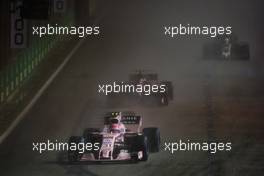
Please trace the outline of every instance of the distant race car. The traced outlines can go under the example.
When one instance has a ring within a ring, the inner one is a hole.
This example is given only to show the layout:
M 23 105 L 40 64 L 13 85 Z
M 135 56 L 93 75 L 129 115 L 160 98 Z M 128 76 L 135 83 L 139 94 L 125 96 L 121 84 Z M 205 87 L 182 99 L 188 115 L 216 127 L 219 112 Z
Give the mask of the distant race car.
M 137 93 L 139 92 L 133 93 L 123 93 L 117 94 L 113 93 L 109 96 L 110 98 L 123 96 L 125 95 L 127 99 L 131 101 L 136 98 L 140 100 L 140 102 L 144 103 L 153 102 L 158 105 L 161 106 L 167 106 L 169 103 L 169 101 L 173 100 L 173 86 L 172 82 L 168 81 L 162 81 L 158 80 L 158 76 L 156 73 L 152 73 L 145 71 L 141 71 L 141 70 L 133 73 L 129 75 L 129 79 L 127 82 L 121 83 L 123 84 L 139 86 L 140 84 L 143 88 L 146 85 L 155 86 L 159 87 L 163 86 L 164 90 L 163 92 L 159 91 L 160 92 L 151 92 L 150 95 L 146 95 L 143 93 Z
M 68 158 L 69 162 L 94 161 L 147 161 L 150 152 L 159 152 L 160 148 L 160 132 L 158 128 L 154 127 L 148 128 L 144 128 L 141 132 L 142 117 L 137 115 L 133 112 L 112 112 L 104 118 L 104 128 L 101 130 L 93 128 L 88 128 L 84 130 L 83 136 L 74 136 L 70 137 L 69 141 L 69 145 L 75 144 L 76 146 L 81 144 L 96 145 L 92 150 L 86 150 L 81 152 L 77 149 L 72 150 L 68 150 Z
M 213 41 L 204 45 L 203 50 L 203 58 L 208 59 L 228 60 L 250 60 L 250 51 L 249 44 L 245 42 L 240 42 L 235 35 L 223 35 L 225 36 L 218 37 Z

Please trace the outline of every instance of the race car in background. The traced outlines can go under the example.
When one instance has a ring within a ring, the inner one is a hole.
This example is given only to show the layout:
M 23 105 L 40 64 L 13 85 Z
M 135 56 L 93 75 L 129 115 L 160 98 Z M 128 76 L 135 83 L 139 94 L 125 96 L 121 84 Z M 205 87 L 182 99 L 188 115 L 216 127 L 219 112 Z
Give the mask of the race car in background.
M 158 128 L 154 127 L 148 128 L 144 128 L 141 132 L 142 117 L 137 115 L 133 112 L 113 112 L 106 115 L 104 119 L 104 126 L 102 130 L 94 128 L 89 128 L 85 129 L 82 136 L 74 136 L 70 137 L 69 142 L 69 146 L 74 144 L 77 146 L 83 144 L 96 145 L 93 149 L 89 150 L 81 151 L 77 149 L 72 150 L 68 150 L 68 158 L 69 162 L 94 161 L 147 161 L 150 152 L 159 152 L 160 148 L 160 132 Z
M 108 96 L 110 100 L 115 98 L 119 98 L 124 97 L 129 101 L 133 102 L 133 100 L 139 100 L 138 102 L 145 104 L 154 103 L 159 106 L 167 106 L 169 103 L 169 101 L 173 100 L 173 85 L 171 81 L 162 81 L 158 80 L 158 75 L 159 74 L 140 70 L 129 75 L 129 79 L 127 82 L 121 83 L 123 84 L 136 86 L 137 85 L 143 85 L 141 86 L 148 85 L 154 85 L 158 87 L 162 85 L 164 86 L 165 91 L 163 92 L 153 92 L 149 95 L 145 95 L 144 93 L 137 93 L 139 92 L 133 93 L 121 93 L 117 94 L 113 93 Z
M 205 44 L 203 48 L 203 58 L 205 59 L 209 59 L 228 60 L 250 60 L 250 51 L 249 44 L 245 42 L 239 42 L 237 36 L 233 35 L 225 35 L 217 37 L 211 42 Z

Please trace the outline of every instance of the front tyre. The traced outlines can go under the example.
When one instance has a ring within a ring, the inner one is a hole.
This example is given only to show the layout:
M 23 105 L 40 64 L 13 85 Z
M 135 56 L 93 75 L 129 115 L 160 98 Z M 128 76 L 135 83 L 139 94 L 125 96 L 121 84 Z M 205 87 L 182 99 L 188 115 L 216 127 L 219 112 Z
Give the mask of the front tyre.
M 138 153 L 137 160 L 140 161 L 147 161 L 148 159 L 149 154 L 148 147 L 148 142 L 147 137 L 143 135 L 139 135 L 138 137 L 137 135 L 137 145 L 138 143 L 137 147 L 138 147 L 137 149 Z M 141 154 L 141 156 L 139 156 L 139 151 Z
M 80 161 L 82 156 L 82 155 L 76 147 L 75 149 L 77 150 L 72 150 L 72 148 L 71 147 L 69 148 L 68 153 L 68 160 L 70 163 L 74 163 Z M 70 147 L 72 144 L 73 145 L 78 146 L 78 144 L 82 142 L 82 137 L 78 136 L 71 136 L 68 143 Z

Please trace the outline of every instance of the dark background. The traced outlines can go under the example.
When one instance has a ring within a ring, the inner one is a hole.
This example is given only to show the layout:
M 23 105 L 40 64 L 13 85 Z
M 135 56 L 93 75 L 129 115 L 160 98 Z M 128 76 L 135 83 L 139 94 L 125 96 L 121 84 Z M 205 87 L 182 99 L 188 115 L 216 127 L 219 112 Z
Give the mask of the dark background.
M 264 113 L 263 56 L 263 0 L 223 0 L 219 1 L 213 0 L 171 0 L 157 1 L 137 0 L 93 1 L 69 0 L 71 5 L 67 9 L 73 13 L 75 24 L 80 25 L 99 25 L 101 33 L 99 37 L 87 37 L 68 63 L 40 98 L 15 129 L 0 146 L 0 175 L 7 175 L 98 175 L 232 175 L 236 176 L 249 175 L 262 175 L 264 171 L 263 165 L 264 149 L 263 132 L 264 122 L 263 117 Z M 70 135 L 80 135 L 85 127 L 102 127 L 103 113 L 114 110 L 132 110 L 143 116 L 143 126 L 155 126 L 160 127 L 162 142 L 183 140 L 232 142 L 232 152 L 222 152 L 212 155 L 205 152 L 177 152 L 173 155 L 164 151 L 150 156 L 149 161 L 137 164 L 79 165 L 70 165 L 65 162 L 64 153 L 56 152 L 47 152 L 41 155 L 32 151 L 32 142 L 55 140 L 67 141 Z M 99 83 L 117 80 L 128 80 L 128 74 L 137 69 L 153 70 L 158 73 L 160 79 L 172 81 L 174 86 L 174 101 L 170 103 L 168 107 L 146 107 L 136 104 L 124 107 L 122 101 L 118 104 L 108 104 L 105 96 L 97 94 L 97 87 Z M 204 43 L 213 40 L 207 37 L 188 36 L 170 39 L 164 35 L 164 26 L 176 26 L 181 23 L 196 25 L 230 25 L 241 41 L 250 43 L 251 61 L 233 61 L 203 60 L 202 55 L 202 48 Z M 1 5 L 0 51 L 1 72 L 11 64 L 18 62 L 14 57 L 22 53 L 24 49 L 9 49 L 9 25 L 8 0 L 2 0 Z M 35 24 L 48 24 L 52 18 L 59 18 L 64 15 L 54 15 L 49 20 L 30 21 Z

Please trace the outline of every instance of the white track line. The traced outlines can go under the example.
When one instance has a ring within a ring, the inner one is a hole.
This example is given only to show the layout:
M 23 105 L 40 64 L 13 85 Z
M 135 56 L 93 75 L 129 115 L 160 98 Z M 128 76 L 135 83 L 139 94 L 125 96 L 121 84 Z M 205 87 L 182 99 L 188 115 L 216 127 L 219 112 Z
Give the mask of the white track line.
M 3 142 L 25 116 L 34 105 L 40 97 L 52 82 L 64 67 L 66 65 L 73 55 L 75 53 L 85 40 L 86 39 L 81 39 L 77 44 L 67 56 L 65 59 L 57 69 L 50 77 L 36 94 L 30 102 L 16 118 L 8 128 L 0 137 L 0 144 L 3 143 Z

